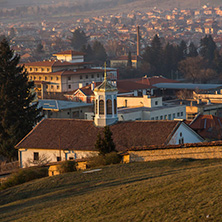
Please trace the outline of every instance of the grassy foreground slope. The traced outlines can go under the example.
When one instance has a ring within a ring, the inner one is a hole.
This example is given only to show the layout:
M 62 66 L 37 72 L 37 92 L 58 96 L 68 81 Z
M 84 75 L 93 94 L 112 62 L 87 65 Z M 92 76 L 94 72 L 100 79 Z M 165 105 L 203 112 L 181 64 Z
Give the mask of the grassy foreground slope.
M 222 183 L 222 160 L 197 160 L 193 161 L 185 160 L 169 160 L 143 163 L 135 163 L 103 167 L 101 171 L 85 174 L 82 172 L 74 172 L 52 177 L 44 178 L 11 188 L 0 192 L 0 221 L 90 221 L 178 221 L 222 221 L 222 191 L 221 187 Z

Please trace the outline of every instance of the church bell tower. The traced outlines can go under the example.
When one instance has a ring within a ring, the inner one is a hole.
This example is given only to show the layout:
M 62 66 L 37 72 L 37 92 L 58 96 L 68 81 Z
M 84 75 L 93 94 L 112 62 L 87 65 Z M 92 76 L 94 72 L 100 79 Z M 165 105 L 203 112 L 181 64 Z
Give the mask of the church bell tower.
M 106 74 L 106 66 L 105 68 L 104 77 L 104 81 L 98 86 L 94 89 L 95 99 L 95 114 L 94 121 L 95 125 L 99 127 L 103 127 L 107 125 L 111 125 L 117 122 L 118 121 L 117 110 L 117 92 L 118 92 L 117 88 L 110 83 L 108 82 Z

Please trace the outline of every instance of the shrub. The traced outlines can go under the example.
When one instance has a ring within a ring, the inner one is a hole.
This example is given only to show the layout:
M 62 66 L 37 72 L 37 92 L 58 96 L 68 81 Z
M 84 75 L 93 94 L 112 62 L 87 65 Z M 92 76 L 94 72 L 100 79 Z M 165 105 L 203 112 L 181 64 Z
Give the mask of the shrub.
M 42 167 L 40 168 L 31 168 L 21 169 L 14 173 L 10 175 L 8 179 L 4 182 L 2 183 L 1 188 L 2 189 L 4 189 L 17 185 L 30 181 L 36 179 L 48 176 L 48 168 L 46 167 Z
M 110 152 L 112 153 L 106 153 L 108 154 L 96 156 L 91 158 L 88 164 L 89 167 L 93 167 L 107 165 L 120 163 L 121 159 L 121 156 L 115 152 Z
M 60 168 L 61 173 L 71 172 L 76 171 L 76 163 L 73 161 L 65 161 L 61 163 Z
M 106 165 L 115 164 L 116 164 L 120 163 L 122 158 L 121 157 L 120 155 L 115 152 L 110 152 L 112 153 L 109 153 L 105 155 L 105 159 Z

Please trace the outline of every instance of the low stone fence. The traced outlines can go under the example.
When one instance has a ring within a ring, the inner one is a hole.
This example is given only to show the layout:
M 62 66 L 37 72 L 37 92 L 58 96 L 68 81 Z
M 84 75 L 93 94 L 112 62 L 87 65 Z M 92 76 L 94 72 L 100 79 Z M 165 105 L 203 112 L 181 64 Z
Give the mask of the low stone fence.
M 222 158 L 222 146 L 204 146 L 202 147 L 200 146 L 196 147 L 166 148 L 152 149 L 133 151 L 128 151 L 123 157 L 123 162 L 127 163 L 132 162 L 155 161 L 157 160 L 172 159 L 188 158 L 197 159 L 205 159 L 218 158 Z

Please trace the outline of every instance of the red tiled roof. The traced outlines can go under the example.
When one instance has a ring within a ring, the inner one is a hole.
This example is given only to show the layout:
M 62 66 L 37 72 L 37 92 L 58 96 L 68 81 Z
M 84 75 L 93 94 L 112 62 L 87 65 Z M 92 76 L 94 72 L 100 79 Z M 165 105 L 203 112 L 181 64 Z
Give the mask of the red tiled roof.
M 49 61 L 50 60 L 46 61 L 40 61 L 34 62 L 24 63 L 25 66 L 35 66 L 50 67 L 68 66 L 82 65 L 86 64 L 90 64 L 92 63 L 84 62 L 74 63 L 63 61 L 57 60 L 53 60 Z
M 59 149 L 60 146 L 62 150 L 63 149 L 90 150 L 94 151 L 94 146 L 99 132 L 102 133 L 103 129 L 94 125 L 93 121 L 85 120 L 63 119 L 44 119 L 21 141 L 16 145 L 16 148 L 26 148 Z M 113 134 L 113 139 L 116 145 L 116 150 L 121 151 L 126 150 L 134 146 L 164 145 L 167 145 L 173 133 L 177 128 L 181 122 L 179 121 L 132 121 L 128 122 L 119 122 L 109 127 Z
M 135 82 L 128 80 L 118 80 L 117 83 L 117 87 L 119 92 L 127 92 L 135 90 L 144 89 L 148 89 L 153 88 L 152 86 L 148 86 L 148 85 L 136 82 Z
M 204 138 L 207 139 L 222 139 L 222 118 L 211 115 L 198 115 L 190 124 L 189 126 Z
M 52 54 L 55 55 L 73 55 L 71 56 L 80 55 L 85 55 L 87 54 L 79 51 L 70 50 L 66 50 L 66 51 L 59 52 L 57 53 Z
M 136 82 L 148 85 L 152 85 L 151 86 L 158 83 L 178 83 L 178 81 L 170 79 L 168 79 L 162 76 L 155 76 L 151 77 L 144 77 L 140 80 Z

